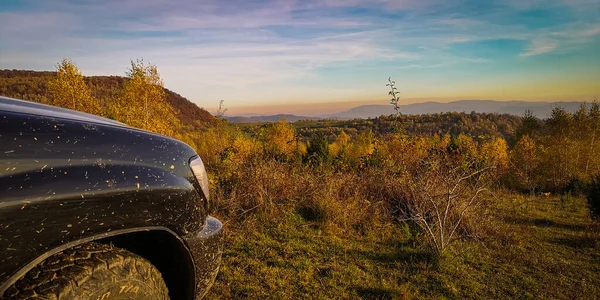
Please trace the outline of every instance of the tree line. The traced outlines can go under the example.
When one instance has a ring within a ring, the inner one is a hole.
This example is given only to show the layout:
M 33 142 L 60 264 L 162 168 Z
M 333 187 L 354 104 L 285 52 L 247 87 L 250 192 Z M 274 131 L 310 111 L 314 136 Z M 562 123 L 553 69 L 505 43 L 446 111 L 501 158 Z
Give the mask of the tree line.
M 545 120 L 536 119 L 529 111 L 525 113 L 522 124 L 515 133 L 514 139 L 516 143 L 512 150 L 512 177 L 507 181 L 509 186 L 513 186 L 528 190 L 532 195 L 537 191 L 582 193 L 582 187 L 600 173 L 600 156 L 598 156 L 598 137 L 600 129 L 600 105 L 595 101 L 589 104 L 582 105 L 579 110 L 572 114 L 559 107 L 555 108 L 549 118 Z

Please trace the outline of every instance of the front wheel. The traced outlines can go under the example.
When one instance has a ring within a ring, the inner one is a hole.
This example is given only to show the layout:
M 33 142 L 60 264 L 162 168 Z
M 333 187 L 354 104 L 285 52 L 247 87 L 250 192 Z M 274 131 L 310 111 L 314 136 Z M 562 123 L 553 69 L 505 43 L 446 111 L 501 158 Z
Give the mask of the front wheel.
M 159 271 L 146 259 L 125 250 L 106 244 L 90 242 L 63 251 L 48 258 L 31 270 L 3 293 L 5 299 L 84 299 L 97 300 L 120 299 L 160 300 L 169 299 L 167 287 Z

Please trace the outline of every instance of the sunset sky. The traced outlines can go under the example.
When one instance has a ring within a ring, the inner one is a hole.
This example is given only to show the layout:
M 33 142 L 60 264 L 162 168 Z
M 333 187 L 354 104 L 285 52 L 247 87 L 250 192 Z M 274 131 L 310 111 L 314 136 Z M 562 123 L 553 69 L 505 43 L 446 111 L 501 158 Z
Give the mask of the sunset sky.
M 150 0 L 141 1 L 121 0 L 76 1 L 72 0 L 0 0 L 0 69 L 54 70 L 55 64 L 65 57 L 73 59 L 85 75 L 124 75 L 130 59 L 142 58 L 157 65 L 166 86 L 212 112 L 222 98 L 232 115 L 246 113 L 274 113 L 321 114 L 343 110 L 361 104 L 388 104 L 386 81 L 389 76 L 396 80 L 404 98 L 401 104 L 434 100 L 447 101 L 462 99 L 557 101 L 590 101 L 600 96 L 600 0 L 347 0 L 304 1 Z

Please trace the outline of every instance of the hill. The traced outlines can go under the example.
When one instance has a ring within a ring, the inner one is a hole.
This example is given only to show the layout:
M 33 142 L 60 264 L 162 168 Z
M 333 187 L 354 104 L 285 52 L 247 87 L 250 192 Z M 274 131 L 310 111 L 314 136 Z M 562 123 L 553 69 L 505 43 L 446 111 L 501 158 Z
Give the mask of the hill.
M 528 109 L 532 111 L 533 115 L 541 118 L 545 118 L 549 116 L 553 108 L 557 107 L 562 107 L 569 112 L 575 112 L 583 102 L 538 102 L 516 101 L 473 100 L 461 100 L 447 103 L 430 102 L 401 105 L 400 110 L 403 114 L 410 115 L 431 114 L 449 112 L 464 112 L 469 113 L 473 111 L 480 113 L 492 113 L 518 115 L 521 116 Z M 328 118 L 347 119 L 361 118 L 362 119 L 378 117 L 378 116 L 394 114 L 394 110 L 392 105 L 362 105 L 343 112 L 338 113 L 327 116 Z
M 47 102 L 49 97 L 47 84 L 49 80 L 55 76 L 55 72 L 47 71 L 15 70 L 0 70 L 0 95 L 10 97 L 38 102 Z M 193 103 L 184 97 L 170 90 L 165 88 L 167 96 L 167 102 L 174 108 L 181 123 L 192 130 L 200 130 L 207 127 L 208 125 L 215 124 L 217 120 L 209 112 Z M 85 80 L 92 90 L 93 95 L 103 103 L 113 101 L 116 97 L 126 78 L 119 76 L 86 76 Z

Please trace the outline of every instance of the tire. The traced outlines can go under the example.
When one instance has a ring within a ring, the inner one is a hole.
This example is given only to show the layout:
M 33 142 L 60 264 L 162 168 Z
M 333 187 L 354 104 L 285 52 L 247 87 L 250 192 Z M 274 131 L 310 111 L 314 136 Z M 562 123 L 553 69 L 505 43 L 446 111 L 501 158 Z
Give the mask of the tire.
M 129 299 L 158 300 L 169 299 L 167 287 L 159 271 L 148 261 L 143 258 L 125 250 L 110 245 L 91 242 L 68 249 L 48 258 L 27 273 L 9 288 L 5 292 L 3 299 L 91 299 L 95 300 L 114 299 Z

